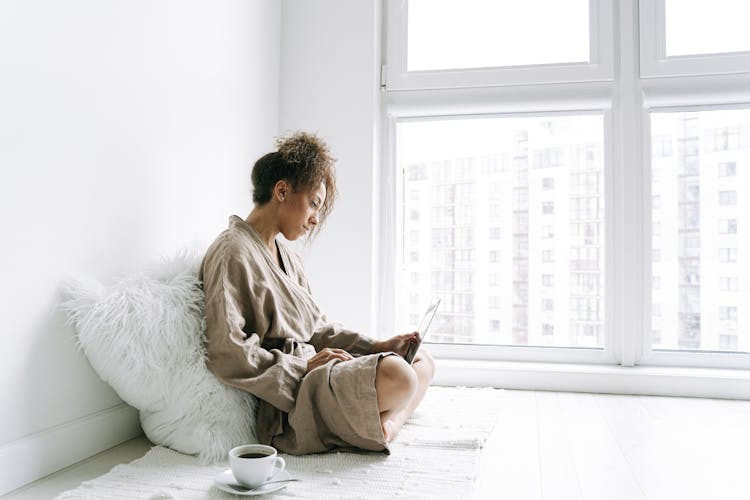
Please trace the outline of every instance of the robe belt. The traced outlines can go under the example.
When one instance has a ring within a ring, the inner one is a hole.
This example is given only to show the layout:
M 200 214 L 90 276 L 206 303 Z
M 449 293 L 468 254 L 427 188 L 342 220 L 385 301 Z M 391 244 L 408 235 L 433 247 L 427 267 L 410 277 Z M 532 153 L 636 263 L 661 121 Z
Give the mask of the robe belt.
M 291 345 L 292 352 L 298 345 L 307 344 L 307 343 L 295 339 L 289 338 L 265 338 L 262 343 L 262 347 L 267 350 L 278 349 L 284 351 L 287 345 Z

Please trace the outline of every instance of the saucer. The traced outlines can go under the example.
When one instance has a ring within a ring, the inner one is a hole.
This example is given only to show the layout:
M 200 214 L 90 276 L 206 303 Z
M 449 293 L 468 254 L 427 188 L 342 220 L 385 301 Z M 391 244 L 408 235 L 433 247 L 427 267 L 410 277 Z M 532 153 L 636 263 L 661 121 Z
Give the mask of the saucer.
M 238 483 L 233 474 L 231 469 L 227 469 L 214 477 L 214 485 L 223 491 L 242 496 L 252 496 L 261 495 L 277 491 L 286 487 L 290 483 L 278 483 L 262 485 L 250 491 L 242 491 L 232 488 L 232 484 L 240 488 L 245 488 Z M 290 479 L 289 473 L 285 470 L 275 474 L 269 481 L 280 481 Z

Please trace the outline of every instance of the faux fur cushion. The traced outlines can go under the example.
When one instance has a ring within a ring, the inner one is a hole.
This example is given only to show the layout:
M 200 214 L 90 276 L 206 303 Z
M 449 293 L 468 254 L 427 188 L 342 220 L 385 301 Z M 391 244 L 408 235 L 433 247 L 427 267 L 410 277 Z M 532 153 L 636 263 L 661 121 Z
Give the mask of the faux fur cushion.
M 64 283 L 62 304 L 76 330 L 79 344 L 95 370 L 103 380 L 110 384 L 123 400 L 140 411 L 141 424 L 147 437 L 153 442 L 187 454 L 197 454 L 205 463 L 225 458 L 229 449 L 240 444 L 257 442 L 255 435 L 255 417 L 257 401 L 251 394 L 223 385 L 205 366 L 204 331 L 204 295 L 197 277 L 201 256 L 196 252 L 183 252 L 151 266 L 142 272 L 121 277 L 111 287 L 87 278 L 70 278 Z

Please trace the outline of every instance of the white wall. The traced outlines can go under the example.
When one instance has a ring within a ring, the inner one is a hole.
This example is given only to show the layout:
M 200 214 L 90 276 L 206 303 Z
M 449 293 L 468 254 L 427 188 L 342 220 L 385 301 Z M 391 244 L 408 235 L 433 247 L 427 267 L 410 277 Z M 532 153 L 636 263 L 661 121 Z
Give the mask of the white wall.
M 0 261 L 3 265 L 0 310 L 3 359 L 0 368 L 0 462 L 3 469 L 0 493 L 67 463 L 34 461 L 32 450 L 46 441 L 75 448 L 54 451 L 72 458 L 78 446 L 90 455 L 114 437 L 103 420 L 121 401 L 99 380 L 72 342 L 72 332 L 56 309 L 58 283 L 66 272 L 84 272 L 105 280 L 195 241 L 208 242 L 225 227 L 229 213 L 246 214 L 250 211 L 249 165 L 272 147 L 277 132 L 281 5 L 277 1 L 97 0 L 2 0 L 0 6 Z M 93 418 L 103 425 L 102 435 L 92 434 L 92 426 L 76 426 Z M 131 412 L 124 419 L 137 430 Z
M 316 132 L 326 139 L 338 160 L 337 167 L 340 196 L 326 226 L 315 241 L 302 252 L 313 290 L 318 302 L 331 319 L 363 332 L 373 334 L 373 276 L 375 272 L 373 226 L 376 222 L 374 180 L 379 159 L 380 96 L 379 91 L 380 47 L 379 20 L 382 2 L 373 0 L 284 0 L 282 14 L 280 106 L 279 128 L 281 132 L 293 129 L 302 129 Z

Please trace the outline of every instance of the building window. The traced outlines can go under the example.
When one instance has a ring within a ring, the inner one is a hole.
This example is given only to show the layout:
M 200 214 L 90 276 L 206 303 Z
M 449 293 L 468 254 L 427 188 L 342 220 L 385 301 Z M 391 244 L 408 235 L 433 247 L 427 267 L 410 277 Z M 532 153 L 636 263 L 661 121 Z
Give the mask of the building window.
M 721 177 L 736 176 L 736 162 L 724 162 L 718 164 L 718 175 Z
M 542 325 L 541 334 L 544 336 L 550 336 L 554 335 L 554 326 L 551 324 L 547 323 L 543 323 Z
M 542 299 L 542 307 L 541 305 L 542 311 L 546 312 L 551 311 L 554 309 L 554 302 L 552 299 L 544 298 L 546 299 Z
M 657 276 L 653 276 L 652 279 L 652 289 L 656 290 L 661 289 L 661 278 Z
M 720 277 L 720 291 L 738 291 L 738 285 L 739 281 L 737 277 Z
M 720 349 L 725 350 L 737 351 L 738 349 L 737 335 L 727 335 L 723 334 L 719 336 L 720 341 L 719 346 Z
M 719 222 L 719 234 L 737 234 L 737 219 L 720 219 Z
M 542 189 L 546 190 L 550 190 L 554 189 L 555 183 L 555 179 L 552 177 L 546 177 L 541 180 Z
M 542 285 L 546 287 L 553 287 L 553 275 L 551 274 L 543 274 L 542 277 Z
M 735 306 L 719 306 L 719 319 L 723 321 L 736 321 L 738 317 L 738 308 Z
M 733 190 L 729 190 L 727 191 L 719 191 L 719 205 L 737 205 L 737 192 Z
M 662 311 L 661 304 L 652 304 L 652 317 L 657 318 L 661 317 Z
M 554 212 L 554 202 L 543 202 L 542 205 L 542 213 L 545 214 L 553 214 Z
M 737 262 L 737 248 L 719 248 L 719 261 L 724 263 L 731 262 Z

